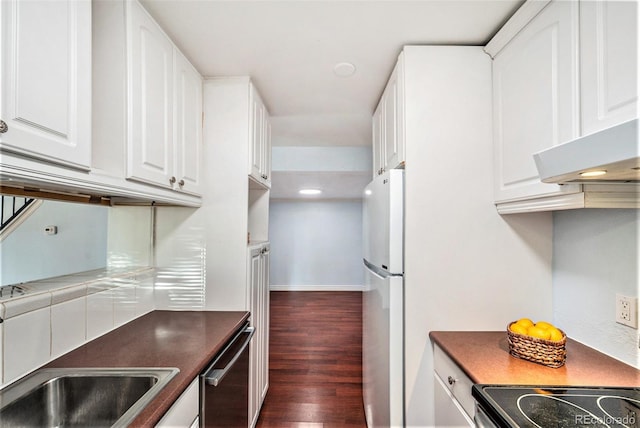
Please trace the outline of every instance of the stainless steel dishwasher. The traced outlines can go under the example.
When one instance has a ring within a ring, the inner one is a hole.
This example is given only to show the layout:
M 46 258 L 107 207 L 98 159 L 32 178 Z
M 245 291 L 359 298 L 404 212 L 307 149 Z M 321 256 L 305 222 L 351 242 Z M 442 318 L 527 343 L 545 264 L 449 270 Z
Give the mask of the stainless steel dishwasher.
M 255 332 L 254 327 L 249 327 L 248 321 L 236 334 L 219 354 L 214 358 L 209 366 L 200 376 L 200 411 L 199 418 L 201 427 L 223 427 L 227 428 L 236 427 L 248 428 L 248 398 L 249 376 L 249 344 Z

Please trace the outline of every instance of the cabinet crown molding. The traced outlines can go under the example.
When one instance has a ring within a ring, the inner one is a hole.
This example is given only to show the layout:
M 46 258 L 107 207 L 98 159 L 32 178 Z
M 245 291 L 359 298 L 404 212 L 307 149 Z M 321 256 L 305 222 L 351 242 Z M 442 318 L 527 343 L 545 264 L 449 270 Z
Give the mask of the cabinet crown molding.
M 484 51 L 493 59 L 509 42 L 521 30 L 539 13 L 552 1 L 550 0 L 529 0 L 524 3 L 484 47 Z

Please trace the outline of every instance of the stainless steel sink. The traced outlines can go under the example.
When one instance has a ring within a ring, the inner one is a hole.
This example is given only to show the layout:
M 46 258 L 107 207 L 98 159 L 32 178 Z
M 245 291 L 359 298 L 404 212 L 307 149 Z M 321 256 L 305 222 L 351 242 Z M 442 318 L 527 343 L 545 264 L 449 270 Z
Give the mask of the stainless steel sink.
M 98 427 L 127 426 L 180 370 L 173 368 L 122 368 L 95 369 L 73 368 L 71 369 L 41 369 L 17 381 L 0 391 L 0 427 Z

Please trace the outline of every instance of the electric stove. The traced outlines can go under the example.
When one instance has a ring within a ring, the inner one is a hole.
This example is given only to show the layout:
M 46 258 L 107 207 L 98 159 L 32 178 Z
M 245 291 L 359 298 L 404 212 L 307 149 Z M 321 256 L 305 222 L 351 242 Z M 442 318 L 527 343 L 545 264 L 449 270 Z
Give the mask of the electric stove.
M 480 426 L 535 428 L 568 428 L 579 427 L 602 428 L 640 428 L 640 388 L 553 386 L 544 387 L 497 385 L 474 385 L 471 392 L 477 403 L 476 413 L 479 418 L 475 421 Z

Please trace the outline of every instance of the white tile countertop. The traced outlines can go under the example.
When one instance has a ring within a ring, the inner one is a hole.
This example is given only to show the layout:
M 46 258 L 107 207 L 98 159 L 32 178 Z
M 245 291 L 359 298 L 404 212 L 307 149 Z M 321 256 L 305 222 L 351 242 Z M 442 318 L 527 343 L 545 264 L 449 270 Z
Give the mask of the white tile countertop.
M 22 314 L 113 288 L 134 286 L 141 278 L 153 275 L 154 271 L 153 267 L 132 267 L 128 268 L 105 268 L 45 279 L 0 287 L 0 322 Z

